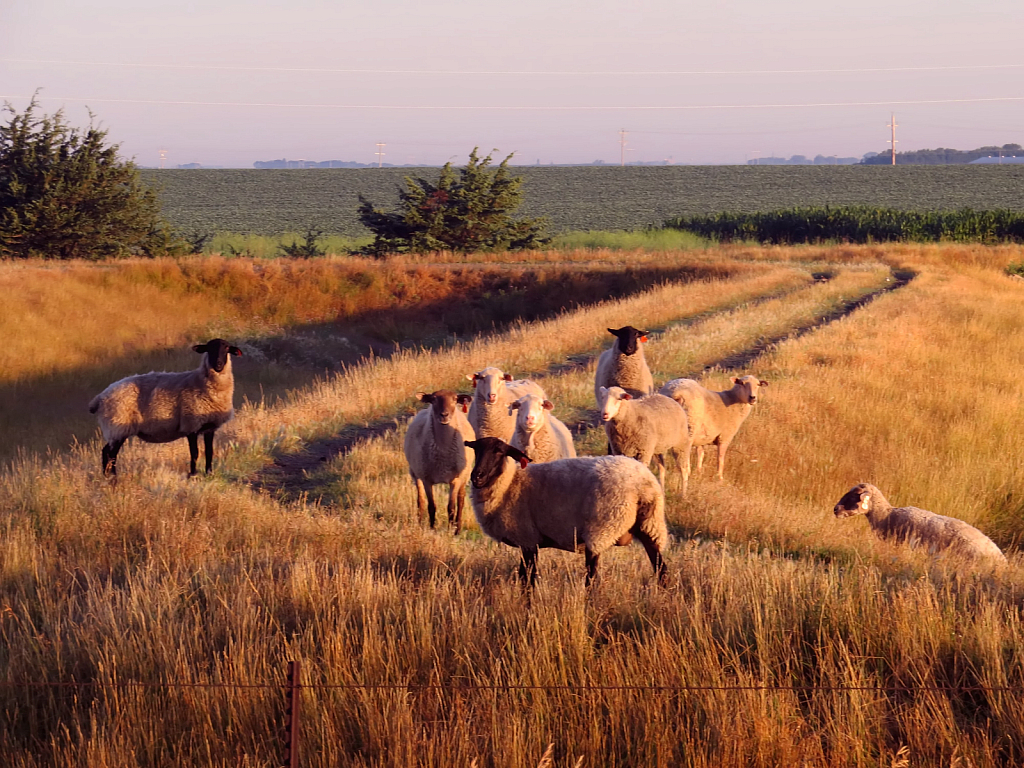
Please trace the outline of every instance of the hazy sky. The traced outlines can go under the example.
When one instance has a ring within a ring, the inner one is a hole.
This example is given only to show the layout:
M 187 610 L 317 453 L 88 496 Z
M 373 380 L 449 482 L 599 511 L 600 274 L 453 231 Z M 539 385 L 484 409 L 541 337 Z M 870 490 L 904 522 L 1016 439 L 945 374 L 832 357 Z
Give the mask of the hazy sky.
M 87 124 L 87 106 L 138 164 L 158 165 L 160 149 L 167 150 L 167 167 L 190 162 L 237 167 L 277 158 L 373 162 L 377 142 L 385 142 L 386 161 L 401 164 L 463 160 L 473 146 L 516 153 L 514 163 L 620 161 L 620 129 L 629 131 L 627 160 L 741 163 L 757 154 L 854 156 L 887 149 L 889 112 L 897 113 L 899 150 L 942 146 L 960 148 L 1024 141 L 1024 2 L 1017 0 L 943 2 L 919 0 L 701 0 L 491 0 L 378 0 L 367 2 L 188 0 L 0 0 L 0 96 L 21 110 L 38 87 L 41 106 L 49 113 L 62 106 L 73 124 Z

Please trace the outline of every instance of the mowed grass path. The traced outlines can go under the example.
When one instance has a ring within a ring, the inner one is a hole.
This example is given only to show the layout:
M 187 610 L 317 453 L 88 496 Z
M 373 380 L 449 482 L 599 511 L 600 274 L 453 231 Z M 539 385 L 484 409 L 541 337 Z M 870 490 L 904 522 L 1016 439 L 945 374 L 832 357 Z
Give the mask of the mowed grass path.
M 409 380 L 415 358 L 429 361 L 442 383 L 466 373 L 459 349 L 446 369 L 433 352 L 375 364 L 392 393 L 373 395 L 370 368 L 334 379 L 284 405 L 241 412 L 223 474 L 187 483 L 176 450 L 133 450 L 123 484 L 113 490 L 95 476 L 95 445 L 49 461 L 27 460 L 0 478 L 5 526 L 0 548 L 4 681 L 270 683 L 281 680 L 288 658 L 305 662 L 303 762 L 308 765 L 533 766 L 552 742 L 556 765 L 663 766 L 782 765 L 888 766 L 905 756 L 912 764 L 993 766 L 1020 763 L 1024 699 L 1022 604 L 1024 581 L 1017 560 L 998 578 L 961 573 L 871 538 L 861 520 L 835 521 L 830 506 L 856 480 L 875 479 L 897 503 L 915 503 L 971 519 L 1011 546 L 1021 527 L 1020 431 L 1024 342 L 1016 332 L 1024 289 L 997 272 L 1019 249 L 897 249 L 882 252 L 888 263 L 921 272 L 911 283 L 834 323 L 769 350 L 751 369 L 772 382 L 729 456 L 726 483 L 698 480 L 685 500 L 669 485 L 672 588 L 657 590 L 638 547 L 613 552 L 596 591 L 584 591 L 580 556 L 544 551 L 541 586 L 528 602 L 514 582 L 515 553 L 472 532 L 457 540 L 416 520 L 398 434 L 366 442 L 322 471 L 331 504 L 279 500 L 239 483 L 281 450 L 295 450 L 344 424 L 396 411 L 423 382 Z M 271 765 L 278 761 L 282 700 L 279 689 L 153 687 L 3 688 L 5 759 L 12 765 Z M 665 333 L 647 348 L 660 383 L 828 314 L 831 307 L 884 282 L 884 270 L 839 268 L 834 279 L 752 305 L 717 303 L 729 315 L 709 315 Z M 582 413 L 590 406 L 589 370 L 550 374 L 544 385 Z M 588 341 L 555 326 L 542 349 L 557 355 L 606 346 L 605 316 Z M 528 371 L 545 370 L 527 332 L 517 346 L 472 347 Z M 704 380 L 723 386 L 730 372 L 711 370 Z

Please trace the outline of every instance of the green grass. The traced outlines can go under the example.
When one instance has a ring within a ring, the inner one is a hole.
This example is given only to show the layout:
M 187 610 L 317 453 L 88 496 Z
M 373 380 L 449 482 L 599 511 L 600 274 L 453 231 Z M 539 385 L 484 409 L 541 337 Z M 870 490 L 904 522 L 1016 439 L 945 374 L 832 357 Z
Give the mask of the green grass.
M 584 249 L 631 250 L 639 249 L 652 250 L 683 250 L 707 248 L 710 244 L 707 239 L 686 231 L 669 229 L 645 229 L 628 231 L 602 231 L 596 230 L 567 232 L 555 237 L 550 245 L 557 250 Z
M 228 257 L 248 257 L 262 259 L 282 256 L 281 246 L 303 241 L 304 234 L 289 232 L 277 235 L 246 234 L 235 232 L 219 232 L 206 243 L 203 249 L 204 254 L 218 254 Z M 372 242 L 372 237 L 353 237 L 338 235 L 326 235 L 318 240 L 318 245 L 326 250 L 327 254 L 343 255 L 367 246 Z

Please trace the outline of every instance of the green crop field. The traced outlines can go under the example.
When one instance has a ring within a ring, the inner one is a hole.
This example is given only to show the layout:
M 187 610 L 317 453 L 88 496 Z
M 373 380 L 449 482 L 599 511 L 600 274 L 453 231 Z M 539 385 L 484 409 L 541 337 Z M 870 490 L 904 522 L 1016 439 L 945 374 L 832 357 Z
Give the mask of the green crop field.
M 588 167 L 522 167 L 514 170 L 525 178 L 524 215 L 549 217 L 552 231 L 636 229 L 663 223 L 666 219 L 727 211 L 754 212 L 797 206 L 826 205 L 871 205 L 913 210 L 1024 208 L 1024 167 L 988 166 L 808 166 L 724 166 Z M 384 206 L 397 201 L 397 189 L 407 174 L 436 179 L 438 168 L 388 168 L 380 169 L 254 170 L 143 170 L 143 178 L 159 188 L 165 216 L 178 230 L 272 235 L 315 226 L 333 235 L 360 236 L 367 234 L 355 217 L 359 193 Z

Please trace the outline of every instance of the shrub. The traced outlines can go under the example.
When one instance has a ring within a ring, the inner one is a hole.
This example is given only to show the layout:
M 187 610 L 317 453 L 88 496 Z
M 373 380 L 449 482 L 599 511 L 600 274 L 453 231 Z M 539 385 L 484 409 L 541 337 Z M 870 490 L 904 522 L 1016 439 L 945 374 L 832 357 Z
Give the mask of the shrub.
M 35 97 L 23 113 L 17 113 L 9 103 L 4 103 L 11 120 L 0 126 L 0 256 L 22 258 L 96 259 L 142 255 L 150 256 L 176 249 L 179 243 L 160 218 L 155 192 L 141 184 L 134 163 L 117 158 L 119 146 L 106 144 L 107 131 L 91 125 L 84 131 L 68 126 L 61 109 L 52 116 L 38 116 Z
M 422 178 L 406 177 L 406 189 L 400 192 L 399 210 L 385 213 L 360 194 L 359 219 L 375 236 L 369 252 L 378 257 L 390 252 L 409 252 L 420 253 L 444 250 L 463 252 L 536 248 L 549 241 L 542 233 L 547 222 L 543 219 L 514 219 L 512 215 L 522 201 L 522 178 L 510 176 L 508 168 L 509 155 L 492 172 L 490 155 L 480 160 L 475 147 L 465 167 L 460 169 L 457 178 L 449 161 L 442 169 L 437 184 Z

